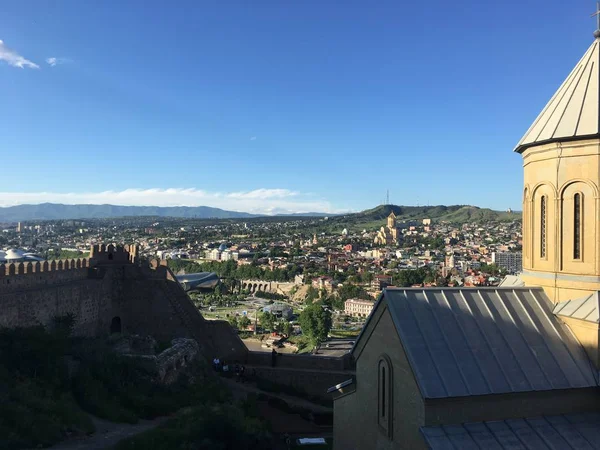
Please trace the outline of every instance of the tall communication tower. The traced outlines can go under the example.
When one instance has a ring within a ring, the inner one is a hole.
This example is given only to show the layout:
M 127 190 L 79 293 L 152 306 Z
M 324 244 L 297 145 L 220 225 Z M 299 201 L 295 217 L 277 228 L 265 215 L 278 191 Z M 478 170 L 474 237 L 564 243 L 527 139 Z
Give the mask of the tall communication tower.
M 386 205 L 389 205 L 390 204 L 389 197 L 389 188 L 386 193 Z

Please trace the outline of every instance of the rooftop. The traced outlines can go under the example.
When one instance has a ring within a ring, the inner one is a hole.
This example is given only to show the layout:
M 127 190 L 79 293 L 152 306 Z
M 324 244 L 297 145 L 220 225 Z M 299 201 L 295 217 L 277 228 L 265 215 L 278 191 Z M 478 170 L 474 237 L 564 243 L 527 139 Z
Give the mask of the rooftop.
M 600 65 L 600 40 L 596 39 L 548 103 L 517 145 L 515 151 L 519 153 L 529 147 L 546 143 L 600 137 L 599 121 L 600 89 L 599 63 Z
M 597 386 L 597 375 L 583 349 L 566 326 L 553 315 L 551 303 L 541 288 L 508 287 L 471 289 L 451 288 L 386 289 L 382 297 L 386 302 L 422 394 L 426 398 L 438 398 L 591 387 Z
M 599 323 L 599 292 L 595 292 L 582 298 L 561 302 L 555 305 L 553 312 L 557 315 L 581 320 L 594 323 Z
M 553 449 L 571 450 L 580 449 L 600 449 L 600 414 L 572 414 L 566 415 L 474 423 L 461 425 L 430 427 L 422 427 L 421 431 L 430 449 L 434 450 L 459 449 L 481 449 L 486 450 L 493 449 L 497 450 L 520 449 L 540 450 Z

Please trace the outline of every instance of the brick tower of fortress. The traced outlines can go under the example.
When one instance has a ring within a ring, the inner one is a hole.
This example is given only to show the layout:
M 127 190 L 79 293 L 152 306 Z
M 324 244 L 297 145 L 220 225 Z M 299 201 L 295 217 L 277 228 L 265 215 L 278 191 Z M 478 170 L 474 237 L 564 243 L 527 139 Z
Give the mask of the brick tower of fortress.
M 223 358 L 244 360 L 248 350 L 226 321 L 205 321 L 176 280 L 173 274 L 164 263 L 153 261 L 148 265 L 140 262 L 138 246 L 93 245 L 88 258 L 52 261 L 19 263 L 0 265 L 0 327 L 18 327 L 51 324 L 53 318 L 70 314 L 75 317 L 74 334 L 82 336 L 101 336 L 116 332 L 123 332 L 154 336 L 157 340 L 168 340 L 178 337 L 196 338 L 205 357 L 211 358 L 217 355 Z

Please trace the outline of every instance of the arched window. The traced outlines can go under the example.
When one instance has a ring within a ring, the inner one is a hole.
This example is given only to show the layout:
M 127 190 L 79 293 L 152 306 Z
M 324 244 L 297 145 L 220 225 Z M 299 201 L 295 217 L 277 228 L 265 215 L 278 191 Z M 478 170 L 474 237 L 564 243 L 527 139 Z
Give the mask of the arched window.
M 582 204 L 581 199 L 582 195 L 579 193 L 574 194 L 574 201 L 573 205 L 574 209 L 573 214 L 573 227 L 574 231 L 573 242 L 573 258 L 577 260 L 581 259 L 581 249 L 582 227 L 581 214 L 582 216 Z
M 529 247 L 529 243 L 531 238 L 529 235 L 530 231 L 529 230 L 530 216 L 529 218 L 530 211 L 529 196 L 529 192 L 528 188 L 525 188 L 523 196 L 523 209 L 522 224 L 523 242 L 523 253 L 526 258 L 529 257 L 530 252 Z
M 391 439 L 392 437 L 392 419 L 393 405 L 392 386 L 393 386 L 391 361 L 387 355 L 383 355 L 380 359 L 378 365 L 378 422 L 380 431 L 386 436 Z
M 547 237 L 547 196 L 541 196 L 540 205 L 540 258 L 546 258 L 547 252 L 546 253 Z

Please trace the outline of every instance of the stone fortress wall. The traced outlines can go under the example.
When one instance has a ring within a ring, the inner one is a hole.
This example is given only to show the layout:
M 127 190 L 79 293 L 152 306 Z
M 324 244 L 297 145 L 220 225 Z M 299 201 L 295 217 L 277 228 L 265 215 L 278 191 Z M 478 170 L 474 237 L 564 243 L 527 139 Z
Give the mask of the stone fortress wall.
M 50 326 L 54 318 L 71 314 L 75 317 L 74 334 L 82 336 L 100 336 L 115 332 L 122 332 L 151 335 L 160 340 L 187 337 L 196 339 L 207 359 L 218 353 L 229 358 L 244 359 L 248 350 L 231 329 L 215 324 L 209 326 L 190 300 L 164 262 L 152 261 L 149 265 L 140 263 L 137 246 L 116 246 L 112 245 L 92 245 L 89 258 L 0 265 L 0 327 L 22 327 L 38 325 Z
M 75 332 L 81 335 L 91 335 L 96 334 L 99 317 L 107 307 L 100 280 L 89 277 L 90 258 L 74 260 L 16 263 L 0 266 L 0 327 L 32 326 L 40 323 L 46 325 L 52 321 L 53 317 L 71 314 L 78 318 Z

